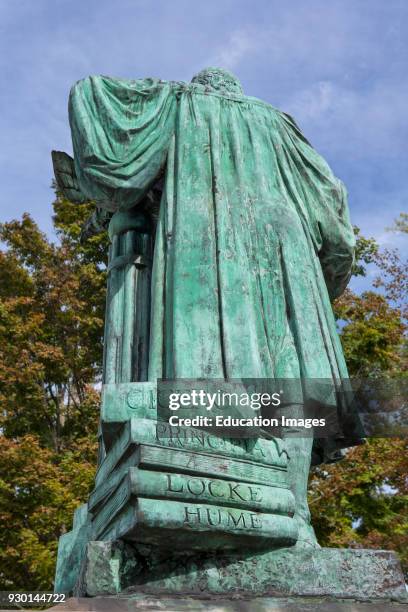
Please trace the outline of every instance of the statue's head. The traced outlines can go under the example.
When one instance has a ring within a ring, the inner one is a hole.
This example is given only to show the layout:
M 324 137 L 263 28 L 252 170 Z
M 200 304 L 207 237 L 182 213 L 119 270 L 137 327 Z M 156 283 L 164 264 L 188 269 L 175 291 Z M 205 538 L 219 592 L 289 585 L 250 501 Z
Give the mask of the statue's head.
M 243 90 L 240 81 L 230 72 L 224 69 L 215 67 L 209 67 L 202 70 L 192 78 L 192 83 L 199 83 L 216 91 L 225 92 L 241 95 L 243 94 Z

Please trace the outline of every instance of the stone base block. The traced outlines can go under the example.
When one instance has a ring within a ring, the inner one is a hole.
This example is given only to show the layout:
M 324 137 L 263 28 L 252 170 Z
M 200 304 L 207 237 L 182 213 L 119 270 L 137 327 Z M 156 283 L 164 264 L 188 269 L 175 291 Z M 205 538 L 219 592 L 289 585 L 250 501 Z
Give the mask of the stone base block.
M 406 601 L 406 592 L 404 579 L 398 559 L 394 552 L 356 549 L 304 549 L 288 548 L 265 552 L 220 555 L 207 553 L 197 554 L 180 553 L 171 555 L 148 548 L 137 548 L 125 542 L 93 542 L 88 543 L 85 559 L 75 591 L 76 596 L 95 596 L 118 595 L 122 597 L 130 597 L 143 594 L 172 596 L 253 598 L 262 596 L 275 597 L 325 597 L 367 600 L 377 599 Z

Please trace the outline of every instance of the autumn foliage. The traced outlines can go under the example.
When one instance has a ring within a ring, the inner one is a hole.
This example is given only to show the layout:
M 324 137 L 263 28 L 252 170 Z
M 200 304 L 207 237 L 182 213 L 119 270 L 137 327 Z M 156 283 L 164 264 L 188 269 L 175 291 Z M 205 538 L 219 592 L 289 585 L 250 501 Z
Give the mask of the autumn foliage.
M 90 211 L 90 205 L 75 206 L 59 197 L 54 204 L 54 222 L 59 242 L 51 243 L 28 215 L 1 226 L 0 237 L 6 246 L 0 257 L 0 437 L 0 589 L 23 588 L 28 590 L 51 589 L 53 581 L 58 537 L 71 527 L 73 510 L 86 498 L 93 481 L 97 446 L 96 439 L 99 397 L 96 384 L 100 381 L 106 274 L 107 236 L 94 237 L 83 247 L 79 241 L 80 228 Z

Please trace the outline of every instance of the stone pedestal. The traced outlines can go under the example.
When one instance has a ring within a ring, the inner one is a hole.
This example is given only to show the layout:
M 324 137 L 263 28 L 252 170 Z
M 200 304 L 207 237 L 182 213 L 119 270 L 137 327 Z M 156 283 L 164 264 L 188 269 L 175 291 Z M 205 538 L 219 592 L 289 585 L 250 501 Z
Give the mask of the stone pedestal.
M 75 590 L 75 595 L 92 597 L 111 595 L 130 597 L 146 594 L 165 597 L 175 596 L 241 598 L 245 599 L 259 597 L 328 597 L 342 599 L 371 600 L 375 599 L 405 601 L 406 593 L 403 575 L 396 555 L 389 551 L 338 549 L 303 549 L 289 548 L 263 552 L 244 552 L 226 555 L 218 554 L 166 554 L 147 548 L 137 548 L 130 544 L 92 541 L 88 543 L 85 559 Z
M 195 598 L 318 597 L 369 599 L 402 599 L 406 594 L 403 576 L 396 555 L 388 551 L 333 549 L 304 549 L 296 547 L 297 529 L 294 519 L 294 499 L 287 482 L 288 457 L 283 440 L 276 439 L 231 440 L 191 428 L 171 428 L 165 423 L 156 421 L 155 388 L 151 383 L 124 383 L 104 386 L 101 427 L 105 452 L 100 460 L 94 488 L 87 503 L 77 510 L 72 531 L 60 539 L 55 586 L 56 591 L 88 597 L 105 596 L 136 599 L 144 594 L 159 597 L 175 597 L 190 596 Z

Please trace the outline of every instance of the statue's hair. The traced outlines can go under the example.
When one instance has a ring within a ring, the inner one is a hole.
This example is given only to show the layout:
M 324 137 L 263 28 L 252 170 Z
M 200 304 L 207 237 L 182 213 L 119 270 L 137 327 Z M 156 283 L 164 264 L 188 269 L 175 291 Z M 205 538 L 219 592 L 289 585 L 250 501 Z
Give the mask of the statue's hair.
M 222 92 L 223 91 L 230 93 L 241 95 L 243 94 L 243 90 L 240 81 L 230 72 L 224 69 L 215 67 L 209 67 L 202 70 L 192 78 L 192 83 L 199 83 L 214 90 Z

